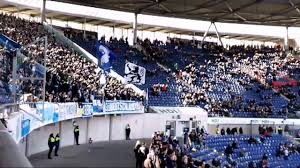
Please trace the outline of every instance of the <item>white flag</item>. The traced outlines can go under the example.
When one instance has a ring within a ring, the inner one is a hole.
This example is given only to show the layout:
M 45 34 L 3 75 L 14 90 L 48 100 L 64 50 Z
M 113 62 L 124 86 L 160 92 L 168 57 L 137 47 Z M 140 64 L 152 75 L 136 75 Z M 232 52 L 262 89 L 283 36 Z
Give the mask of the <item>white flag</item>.
M 125 73 L 124 77 L 127 84 L 128 83 L 140 85 L 145 84 L 146 69 L 143 67 L 136 65 L 132 63 L 129 62 L 125 64 Z

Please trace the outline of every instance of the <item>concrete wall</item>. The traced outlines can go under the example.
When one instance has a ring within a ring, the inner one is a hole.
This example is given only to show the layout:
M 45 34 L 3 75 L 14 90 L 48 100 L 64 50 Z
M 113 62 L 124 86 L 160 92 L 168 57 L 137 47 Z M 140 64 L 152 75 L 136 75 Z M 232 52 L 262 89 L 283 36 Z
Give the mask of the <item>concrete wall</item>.
M 154 131 L 164 131 L 165 127 L 166 119 L 157 114 L 132 114 L 134 115 L 112 116 L 95 116 L 92 118 L 79 118 L 72 120 L 68 120 L 64 121 L 54 124 L 50 124 L 42 127 L 33 131 L 23 140 L 19 141 L 19 146 L 22 152 L 24 152 L 27 156 L 47 150 L 48 150 L 48 140 L 49 134 L 53 133 L 55 135 L 60 132 L 61 142 L 61 147 L 66 146 L 74 145 L 73 122 L 75 120 L 80 129 L 79 143 L 87 143 L 89 137 L 91 137 L 94 142 L 113 140 L 125 140 L 125 128 L 128 123 L 131 127 L 131 139 L 150 138 Z
M 88 137 L 90 137 L 95 141 L 108 141 L 109 139 L 109 118 L 108 116 L 106 117 L 94 117 L 94 118 L 89 120 L 89 128 Z
M 53 133 L 54 135 L 59 132 L 59 129 L 58 124 L 50 124 L 35 130 L 34 133 L 35 134 L 31 134 L 26 138 L 28 139 L 27 155 L 29 155 L 43 151 L 43 150 L 48 148 L 48 140 L 49 134 Z
M 68 120 L 57 123 L 44 126 L 31 132 L 29 136 L 23 140 L 19 141 L 19 147 L 27 156 L 47 150 L 48 150 L 48 138 L 51 133 L 55 135 L 60 132 L 61 142 L 60 147 L 74 145 L 73 122 L 75 120 L 80 130 L 79 143 L 83 144 L 88 142 L 88 138 L 91 137 L 94 142 L 113 140 L 125 140 L 125 128 L 128 123 L 131 128 L 130 138 L 133 139 L 150 138 L 155 131 L 165 131 L 166 121 L 172 121 L 176 120 L 173 115 L 165 114 L 147 113 L 145 114 L 132 114 L 128 115 L 108 116 L 95 116 L 91 118 L 79 118 L 72 120 Z M 177 121 L 177 126 L 176 136 L 178 137 L 182 136 L 182 129 L 181 122 Z M 202 121 L 205 126 L 206 124 Z
M 131 128 L 131 133 L 130 137 L 133 139 L 146 138 L 150 138 L 154 131 L 164 131 L 165 129 L 166 118 L 162 117 L 161 117 L 157 114 L 152 114 L 150 113 L 148 114 L 127 115 L 122 116 L 118 116 L 112 117 L 111 138 L 111 140 L 118 140 L 125 139 L 125 128 L 127 124 L 129 124 Z

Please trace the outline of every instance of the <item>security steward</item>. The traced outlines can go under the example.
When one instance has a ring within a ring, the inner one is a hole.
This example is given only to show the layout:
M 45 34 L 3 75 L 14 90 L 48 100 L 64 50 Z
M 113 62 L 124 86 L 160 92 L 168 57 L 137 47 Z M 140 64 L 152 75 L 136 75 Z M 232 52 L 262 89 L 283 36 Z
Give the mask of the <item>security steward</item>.
M 59 148 L 60 142 L 60 138 L 58 133 L 55 138 L 55 156 L 58 156 L 58 153 L 57 155 Z
M 283 129 L 280 125 L 277 130 L 279 135 L 282 135 L 283 133 Z
M 79 143 L 79 127 L 77 124 L 74 129 L 74 134 L 75 140 L 77 145 L 81 145 Z
M 53 150 L 53 148 L 55 144 L 55 139 L 52 133 L 49 135 L 48 142 L 49 150 L 48 155 L 48 159 L 52 159 L 51 156 L 51 154 Z

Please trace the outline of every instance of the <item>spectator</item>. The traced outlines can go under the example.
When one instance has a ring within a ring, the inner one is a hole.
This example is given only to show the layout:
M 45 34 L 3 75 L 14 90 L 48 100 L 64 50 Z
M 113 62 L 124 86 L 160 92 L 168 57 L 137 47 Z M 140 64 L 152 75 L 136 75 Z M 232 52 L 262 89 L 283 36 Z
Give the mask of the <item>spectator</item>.
M 139 150 L 140 146 L 141 148 L 141 144 L 139 140 L 136 142 L 136 144 L 134 150 L 136 161 L 136 168 L 142 168 L 142 163 L 143 165 L 142 158 L 140 157 Z
M 230 128 L 227 128 L 226 130 L 226 134 L 229 135 L 231 135 L 231 131 Z
M 243 128 L 241 126 L 239 129 L 239 134 L 242 135 L 243 133 Z
M 225 129 L 223 127 L 221 130 L 221 135 L 225 135 Z
M 283 130 L 280 125 L 277 130 L 279 135 L 282 135 L 283 131 Z

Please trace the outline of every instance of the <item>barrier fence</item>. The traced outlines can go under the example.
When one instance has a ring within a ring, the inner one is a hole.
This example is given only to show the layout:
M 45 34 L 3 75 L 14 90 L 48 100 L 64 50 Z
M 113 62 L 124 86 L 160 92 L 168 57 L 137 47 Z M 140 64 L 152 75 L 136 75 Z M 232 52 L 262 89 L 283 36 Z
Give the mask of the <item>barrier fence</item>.
M 101 102 L 100 100 L 94 100 L 93 103 L 85 103 L 79 104 L 74 102 L 64 103 L 51 103 L 47 102 L 43 103 L 27 104 L 20 105 L 20 111 L 24 111 L 13 116 L 8 121 L 8 127 L 11 134 L 14 140 L 18 143 L 23 138 L 27 136 L 31 132 L 36 129 L 43 126 L 65 120 L 81 117 L 91 117 L 95 115 L 125 114 L 140 113 L 144 113 L 144 107 L 142 102 L 132 101 L 121 101 L 123 100 Z

